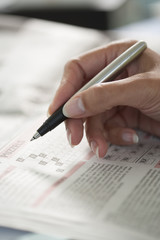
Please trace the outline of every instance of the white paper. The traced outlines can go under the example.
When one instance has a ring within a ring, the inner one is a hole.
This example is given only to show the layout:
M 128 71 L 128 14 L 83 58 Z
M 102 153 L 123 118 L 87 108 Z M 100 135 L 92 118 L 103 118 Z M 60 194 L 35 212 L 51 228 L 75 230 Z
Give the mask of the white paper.
M 0 183 L 1 187 L 0 210 L 1 214 L 0 219 L 0 223 L 9 226 L 15 227 L 17 225 L 23 229 L 36 231 L 53 234 L 53 232 L 61 236 L 63 231 L 65 237 L 75 237 L 78 239 L 106 239 L 106 235 L 108 234 L 109 239 L 128 239 L 128 237 L 136 239 L 159 239 L 159 224 L 160 216 L 158 208 L 160 190 L 160 141 L 146 134 L 141 133 L 140 137 L 141 141 L 137 146 L 125 147 L 110 146 L 108 153 L 104 159 L 97 159 L 89 149 L 85 138 L 78 148 L 71 149 L 67 142 L 63 124 L 50 133 L 39 139 L 32 142 L 28 142 L 33 132 L 33 128 L 25 134 L 22 134 L 0 151 Z M 9 216 L 16 217 L 16 224 L 9 217 Z M 97 225 L 99 230 L 92 228 Z M 54 229 L 58 224 L 59 230 Z M 37 122 L 34 127 L 39 124 Z M 70 230 L 74 228 L 74 232 Z M 78 233 L 81 233 L 80 238 Z
M 159 229 L 160 216 L 159 209 L 160 181 L 159 177 L 160 171 L 160 141 L 146 134 L 141 134 L 139 145 L 128 147 L 110 146 L 105 159 L 97 159 L 90 150 L 85 137 L 79 146 L 72 149 L 68 144 L 63 124 L 43 137 L 32 142 L 30 140 L 36 130 L 42 123 L 45 117 L 39 120 L 39 116 L 44 114 L 53 95 L 60 80 L 64 64 L 67 59 L 97 45 L 104 38 L 96 32 L 82 29 L 77 30 L 71 27 L 57 24 L 46 23 L 36 20 L 27 22 L 18 34 L 16 43 L 3 57 L 3 64 L 0 73 L 2 92 L 0 96 L 1 114 L 1 146 L 8 142 L 0 151 L 0 225 L 70 238 L 99 240 L 103 239 L 134 240 L 159 239 L 160 234 Z

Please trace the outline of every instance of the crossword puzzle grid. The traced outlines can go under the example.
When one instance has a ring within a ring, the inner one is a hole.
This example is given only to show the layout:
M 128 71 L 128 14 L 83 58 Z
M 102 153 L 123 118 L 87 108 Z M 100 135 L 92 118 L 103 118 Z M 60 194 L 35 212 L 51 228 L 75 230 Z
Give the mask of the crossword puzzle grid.
M 44 170 L 47 169 L 52 171 L 61 173 L 65 171 L 69 166 L 69 168 L 74 165 L 75 165 L 77 161 L 84 159 L 86 154 L 89 150 L 87 144 L 85 148 L 81 148 L 81 146 L 79 146 L 75 148 L 71 148 L 67 140 L 64 129 L 62 128 L 58 129 L 58 127 L 52 134 L 37 140 L 37 141 L 29 143 L 27 145 L 17 156 L 14 160 L 16 164 L 24 166 L 26 165 L 31 168 L 33 167 Z
M 139 144 L 126 147 L 112 146 L 109 148 L 108 153 L 105 158 L 107 160 L 111 160 L 115 161 L 117 160 L 125 162 L 134 163 L 144 164 L 151 165 L 156 164 L 160 159 L 160 143 L 151 143 L 153 144 L 147 143 L 141 143 Z
M 52 161 L 53 164 L 57 167 L 56 171 L 59 172 L 63 172 L 64 170 L 63 165 L 64 167 L 64 162 L 63 162 L 59 159 L 61 158 L 53 157 L 49 160 L 48 159 L 47 154 L 43 153 L 41 153 L 37 155 L 33 153 L 29 154 L 26 158 L 22 157 L 19 157 L 15 160 L 18 162 L 23 162 L 27 160 L 28 159 L 36 160 L 37 164 L 44 166 L 48 164 L 48 163 Z
M 46 169 L 60 173 L 64 172 L 67 167 L 73 166 L 76 162 L 85 158 L 86 153 L 90 151 L 87 142 L 84 142 L 83 147 L 77 147 L 73 149 L 69 145 L 65 133 L 64 128 L 61 127 L 56 129 L 49 135 L 37 140 L 38 141 L 28 142 L 27 144 L 13 159 L 13 164 L 15 163 L 22 166 L 34 167 L 40 169 Z M 139 144 L 128 146 L 120 146 L 110 145 L 107 153 L 104 159 L 111 161 L 118 161 L 132 163 L 144 164 L 149 165 L 153 165 L 160 164 L 160 143 L 159 139 L 150 136 L 145 133 L 139 133 L 140 140 Z M 6 162 L 5 156 L 10 152 L 10 148 L 13 150 L 21 146 L 21 139 L 14 143 L 13 143 L 9 149 L 2 151 L 2 155 L 1 162 Z

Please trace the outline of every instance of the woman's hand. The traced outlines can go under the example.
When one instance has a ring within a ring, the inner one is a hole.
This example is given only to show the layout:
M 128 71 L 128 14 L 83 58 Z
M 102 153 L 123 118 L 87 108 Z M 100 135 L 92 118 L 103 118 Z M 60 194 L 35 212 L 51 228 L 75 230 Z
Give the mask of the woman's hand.
M 66 126 L 68 139 L 71 145 L 75 145 L 79 144 L 83 136 L 83 126 L 85 121 L 85 129 L 87 138 L 92 151 L 99 157 L 104 157 L 107 151 L 108 143 L 111 143 L 121 145 L 130 145 L 138 142 L 138 138 L 135 129 L 138 128 L 157 136 L 160 136 L 160 55 L 148 48 L 143 53 L 140 57 L 135 60 L 112 82 L 98 84 L 82 92 L 77 94 L 65 104 L 64 111 L 65 115 L 70 118 L 66 122 Z M 62 80 L 58 90 L 49 108 L 49 114 L 51 114 L 61 105 L 65 102 L 86 83 L 114 59 L 136 42 L 134 41 L 120 41 L 118 42 L 114 42 L 102 48 L 96 49 L 68 62 L 65 67 Z

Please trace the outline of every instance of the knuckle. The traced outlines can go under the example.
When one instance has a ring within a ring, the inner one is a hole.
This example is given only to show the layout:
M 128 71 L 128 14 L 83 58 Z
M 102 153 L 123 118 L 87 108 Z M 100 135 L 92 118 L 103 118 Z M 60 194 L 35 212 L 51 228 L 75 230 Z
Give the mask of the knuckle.
M 67 75 L 67 78 L 70 74 L 74 75 L 78 75 L 80 71 L 80 67 L 78 66 L 80 66 L 79 61 L 78 59 L 74 58 L 72 59 L 71 59 L 65 64 L 64 69 L 64 73 L 66 77 Z
M 73 58 L 66 63 L 64 67 L 63 80 L 65 84 L 73 85 L 72 86 L 76 91 L 83 85 L 86 80 L 86 73 L 81 62 L 80 58 Z
M 75 64 L 76 59 L 71 59 L 67 62 L 66 63 L 64 67 L 65 70 L 72 68 L 76 65 Z
M 91 113 L 93 116 L 96 112 L 97 113 L 101 112 L 101 107 L 103 104 L 104 99 L 105 91 L 102 84 L 98 84 L 94 86 L 87 90 L 86 93 L 83 98 L 83 101 L 85 109 Z
M 71 71 L 77 73 L 82 70 L 82 69 L 79 58 L 73 58 L 69 60 L 65 65 L 64 70 L 67 71 Z

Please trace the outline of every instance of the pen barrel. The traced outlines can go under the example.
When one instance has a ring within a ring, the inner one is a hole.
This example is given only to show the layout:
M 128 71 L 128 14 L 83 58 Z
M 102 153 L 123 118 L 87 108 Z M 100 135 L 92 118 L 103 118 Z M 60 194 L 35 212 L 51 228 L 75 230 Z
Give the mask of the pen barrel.
M 37 131 L 42 137 L 43 135 L 57 127 L 58 125 L 67 119 L 67 118 L 63 113 L 62 108 L 63 110 L 63 106 L 62 106 L 50 116 Z
M 119 56 L 114 60 L 107 66 L 94 77 L 76 93 L 81 92 L 91 87 L 96 84 L 108 81 L 111 81 L 120 74 L 120 72 L 124 70 L 124 68 L 136 58 L 145 50 L 147 46 L 146 42 L 142 41 L 139 41 L 133 45 Z
M 137 57 L 146 49 L 147 45 L 144 41 L 139 41 L 128 49 L 118 57 L 114 60 L 107 66 L 94 77 L 86 84 L 76 93 L 73 96 L 79 92 L 83 91 L 91 87 L 95 84 L 101 83 L 106 81 L 110 81 L 114 78 L 131 62 Z M 62 110 L 65 104 L 64 104 L 46 120 L 42 126 L 37 130 L 37 131 L 41 137 L 42 136 L 56 127 L 65 120 L 68 118 L 64 115 Z

